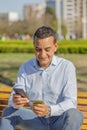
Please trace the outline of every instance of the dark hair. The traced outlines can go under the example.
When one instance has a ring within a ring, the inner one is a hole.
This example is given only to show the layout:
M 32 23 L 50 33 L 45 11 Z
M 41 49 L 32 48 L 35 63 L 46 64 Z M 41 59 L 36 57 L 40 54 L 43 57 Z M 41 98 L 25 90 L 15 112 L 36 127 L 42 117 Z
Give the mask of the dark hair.
M 35 42 L 35 38 L 43 38 L 41 39 L 46 38 L 52 36 L 54 37 L 54 43 L 58 42 L 57 41 L 57 34 L 51 27 L 43 26 L 41 27 L 39 27 L 34 34 L 33 39 Z

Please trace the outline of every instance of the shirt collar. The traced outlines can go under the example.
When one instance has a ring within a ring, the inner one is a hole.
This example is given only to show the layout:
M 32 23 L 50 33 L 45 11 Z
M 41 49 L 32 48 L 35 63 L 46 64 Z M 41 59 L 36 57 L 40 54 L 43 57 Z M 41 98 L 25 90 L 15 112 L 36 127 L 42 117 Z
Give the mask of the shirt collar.
M 57 57 L 54 55 L 52 59 L 51 65 L 52 65 L 56 66 L 57 64 Z

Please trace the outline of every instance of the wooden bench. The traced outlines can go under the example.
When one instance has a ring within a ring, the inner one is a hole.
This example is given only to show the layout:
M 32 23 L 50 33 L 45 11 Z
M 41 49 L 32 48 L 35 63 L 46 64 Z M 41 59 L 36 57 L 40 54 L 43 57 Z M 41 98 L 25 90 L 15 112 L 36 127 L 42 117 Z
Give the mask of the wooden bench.
M 82 112 L 84 116 L 84 120 L 82 125 L 81 130 L 87 130 L 87 92 L 78 92 L 78 109 Z M 10 87 L 6 88 L 8 87 L 4 88 L 6 87 L 0 87 L 0 117 L 1 117 L 2 112 L 5 107 L 6 107 L 8 103 L 8 99 L 10 94 L 12 90 L 12 88 Z M 18 130 L 20 129 L 15 129 Z

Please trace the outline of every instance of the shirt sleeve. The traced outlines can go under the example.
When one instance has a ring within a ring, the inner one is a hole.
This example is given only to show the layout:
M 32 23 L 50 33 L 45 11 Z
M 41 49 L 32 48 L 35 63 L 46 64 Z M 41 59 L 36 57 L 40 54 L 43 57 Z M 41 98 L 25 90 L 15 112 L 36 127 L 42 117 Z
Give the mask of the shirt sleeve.
M 14 86 L 12 87 L 18 88 L 22 88 L 25 92 L 25 75 L 24 66 L 22 65 L 19 70 L 18 74 L 17 79 Z M 13 89 L 10 95 L 10 97 L 8 101 L 8 105 L 13 107 L 16 108 L 14 104 L 12 98 L 13 100 L 13 96 L 14 92 Z
M 67 67 L 65 72 L 66 74 L 65 73 L 66 78 L 65 76 L 66 80 L 66 83 L 64 87 L 63 86 L 62 98 L 63 100 L 59 103 L 55 105 L 51 105 L 50 108 L 51 106 L 51 116 L 57 116 L 61 115 L 66 111 L 71 108 L 76 108 L 77 106 L 77 86 L 76 77 L 76 73 L 74 65 L 70 62 L 70 63 Z

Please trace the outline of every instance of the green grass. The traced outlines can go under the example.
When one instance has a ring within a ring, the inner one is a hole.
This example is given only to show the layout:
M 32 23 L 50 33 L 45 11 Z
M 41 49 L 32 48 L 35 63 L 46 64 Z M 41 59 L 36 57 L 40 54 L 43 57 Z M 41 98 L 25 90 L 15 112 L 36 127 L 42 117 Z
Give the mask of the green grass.
M 35 54 L 23 53 L 1 53 L 0 56 L 0 86 L 3 85 L 3 86 L 12 85 L 11 83 L 14 83 L 16 79 L 18 70 L 21 64 L 30 59 L 36 56 L 33 55 Z M 87 54 L 59 54 L 59 57 L 63 57 L 72 61 L 76 67 L 77 78 L 78 88 L 82 90 L 87 90 Z
M 5 53 L 7 54 L 3 53 L 1 54 L 0 55 L 0 74 L 4 80 L 4 78 L 6 78 L 12 80 L 14 83 L 17 75 L 17 73 L 19 68 L 21 64 L 29 59 L 30 59 L 35 56 L 33 55 L 35 54 L 28 54 L 22 53 L 24 54 L 16 53 Z
M 64 55 L 62 54 L 59 56 L 61 56 L 72 61 L 74 64 L 76 68 L 77 79 L 78 87 L 79 88 L 83 90 L 87 90 L 87 54 L 83 55 L 85 54 L 68 54 Z

